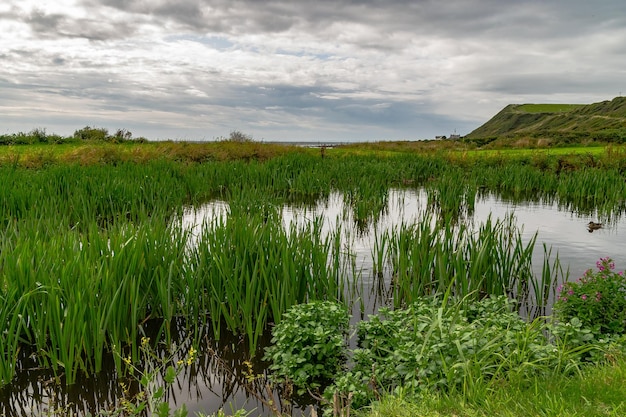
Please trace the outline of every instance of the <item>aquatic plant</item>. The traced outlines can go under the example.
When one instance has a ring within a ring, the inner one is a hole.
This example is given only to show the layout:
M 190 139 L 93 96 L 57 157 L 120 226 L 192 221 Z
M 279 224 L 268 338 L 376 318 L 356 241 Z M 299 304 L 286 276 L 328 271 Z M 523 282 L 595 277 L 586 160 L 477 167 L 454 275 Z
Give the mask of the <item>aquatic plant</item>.
M 232 208 L 229 216 L 212 218 L 204 224 L 196 245 L 190 252 L 190 262 L 186 273 L 185 308 L 190 316 L 197 317 L 201 314 L 207 314 L 218 337 L 223 323 L 232 332 L 245 334 L 250 345 L 250 351 L 254 351 L 257 340 L 268 322 L 279 322 L 284 312 L 292 305 L 312 300 L 339 300 L 343 298 L 347 273 L 346 266 L 341 262 L 333 262 L 344 258 L 336 251 L 342 248 L 333 242 L 340 241 L 339 231 L 325 237 L 321 232 L 322 224 L 321 218 L 300 228 L 292 225 L 286 230 L 275 206 L 262 205 L 253 210 Z
M 311 300 L 342 300 L 349 291 L 358 291 L 356 268 L 342 243 L 343 229 L 326 236 L 318 219 L 303 229 L 284 227 L 277 212 L 284 203 L 309 204 L 336 192 L 348 197 L 348 208 L 365 229 L 373 225 L 388 201 L 389 187 L 426 187 L 438 212 L 454 213 L 441 219 L 427 218 L 415 225 L 409 223 L 377 238 L 378 247 L 373 254 L 378 280 L 395 299 L 395 306 L 408 305 L 421 295 L 449 289 L 478 299 L 490 294 L 507 294 L 519 300 L 537 296 L 535 304 L 545 306 L 556 271 L 549 266 L 541 279 L 531 276 L 529 263 L 532 244 L 521 239 L 517 230 L 504 223 L 490 222 L 475 233 L 460 222 L 446 221 L 470 212 L 478 190 L 510 193 L 511 197 L 553 196 L 574 211 L 596 206 L 618 218 L 625 207 L 619 161 L 594 160 L 594 168 L 574 167 L 555 172 L 551 159 L 534 165 L 526 160 L 501 156 L 493 160 L 446 153 L 363 155 L 329 151 L 323 159 L 316 153 L 261 144 L 226 142 L 208 145 L 175 143 L 147 144 L 108 144 L 1 150 L 0 183 L 12 185 L 0 188 L 0 334 L 2 384 L 8 384 L 15 372 L 21 347 L 32 345 L 37 366 L 51 368 L 71 384 L 80 373 L 97 373 L 113 344 L 130 346 L 132 359 L 138 358 L 137 343 L 148 321 L 157 321 L 161 338 L 168 339 L 170 326 L 175 317 L 185 317 L 193 339 L 207 323 L 217 335 L 228 331 L 246 335 L 250 348 L 270 322 L 280 322 L 283 313 L 292 305 Z M 207 221 L 200 235 L 192 237 L 178 221 L 183 209 L 218 197 L 228 202 L 231 210 L 227 219 Z
M 432 221 L 432 214 L 427 213 L 415 224 L 402 224 L 377 238 L 378 245 L 373 250 L 376 271 L 386 270 L 382 260 L 389 266 L 388 270 L 391 275 L 389 291 L 395 306 L 407 305 L 424 295 L 441 293 L 451 289 L 456 296 L 477 299 L 490 295 L 506 295 L 517 300 L 522 305 L 545 306 L 549 301 L 550 289 L 559 278 L 559 270 L 546 268 L 544 276 L 536 277 L 532 268 L 532 258 L 537 234 L 526 243 L 512 216 L 494 222 L 491 217 L 475 231 L 463 223 L 455 227 L 449 224 L 445 225 Z

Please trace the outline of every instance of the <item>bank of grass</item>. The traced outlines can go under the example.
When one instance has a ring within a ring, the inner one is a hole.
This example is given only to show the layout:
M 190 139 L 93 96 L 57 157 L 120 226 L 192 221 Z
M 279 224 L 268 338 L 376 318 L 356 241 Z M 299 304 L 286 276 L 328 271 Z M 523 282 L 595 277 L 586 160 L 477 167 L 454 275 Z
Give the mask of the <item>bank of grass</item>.
M 556 113 L 567 112 L 583 106 L 579 104 L 524 104 L 516 107 L 516 110 L 519 111 L 529 113 Z
M 227 140 L 208 142 L 176 142 L 172 141 L 152 142 L 127 142 L 121 143 L 99 142 L 79 142 L 56 144 L 37 144 L 0 146 L 0 165 L 20 166 L 30 168 L 39 168 L 52 165 L 65 164 L 77 164 L 83 166 L 101 164 L 116 164 L 129 162 L 142 163 L 157 160 L 166 160 L 191 163 L 198 163 L 214 161 L 245 160 L 265 160 L 291 153 L 298 153 L 305 152 L 304 148 L 289 145 L 273 144 L 252 141 L 246 142 L 236 142 Z
M 619 417 L 626 415 L 626 358 L 622 357 L 617 360 L 601 365 L 585 367 L 581 373 L 571 376 L 555 375 L 550 378 L 534 378 L 516 383 L 495 383 L 487 386 L 470 398 L 459 394 L 442 394 L 430 393 L 417 397 L 410 397 L 400 393 L 395 395 L 387 394 L 379 401 L 353 414 L 358 417 L 484 417 L 492 416 L 513 417 L 541 416 L 560 417 L 588 417 L 592 416 Z
M 562 147 L 552 147 L 548 144 L 513 141 L 499 148 L 482 149 L 463 141 L 439 140 L 359 142 L 321 149 L 317 147 L 307 148 L 287 144 L 255 142 L 256 141 L 238 142 L 227 140 L 205 142 L 166 141 L 152 142 L 125 142 L 119 143 L 92 141 L 54 144 L 50 143 L 41 143 L 0 146 L 0 165 L 12 165 L 36 168 L 46 165 L 74 163 L 82 165 L 129 162 L 144 162 L 157 159 L 196 163 L 215 161 L 240 160 L 266 160 L 292 153 L 301 153 L 322 157 L 370 156 L 391 157 L 403 154 L 420 154 L 428 156 L 438 156 L 465 155 L 469 157 L 517 156 L 533 156 L 537 155 L 560 156 L 586 154 L 601 156 L 609 150 L 624 149 L 619 145 L 606 145 L 601 143 L 570 145 Z

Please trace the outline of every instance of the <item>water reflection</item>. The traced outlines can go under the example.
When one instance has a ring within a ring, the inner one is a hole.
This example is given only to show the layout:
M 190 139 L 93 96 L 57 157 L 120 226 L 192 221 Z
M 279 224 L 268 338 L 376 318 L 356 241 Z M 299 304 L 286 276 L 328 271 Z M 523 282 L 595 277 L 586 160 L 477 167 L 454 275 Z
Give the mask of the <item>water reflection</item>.
M 544 256 L 543 245 L 557 253 L 562 264 L 572 278 L 580 276 L 600 258 L 608 256 L 616 260 L 618 269 L 625 266 L 618 263 L 626 251 L 626 240 L 623 235 L 626 225 L 620 211 L 610 214 L 582 207 L 580 203 L 562 202 L 547 196 L 519 201 L 519 195 L 494 195 L 483 191 L 474 192 L 470 189 L 457 190 L 451 183 L 423 189 L 391 190 L 367 196 L 356 193 L 331 193 L 316 200 L 285 205 L 282 209 L 283 224 L 303 225 L 323 219 L 323 232 L 329 234 L 341 228 L 345 256 L 353 263 L 358 274 L 358 284 L 353 290 L 358 296 L 352 300 L 354 321 L 360 320 L 389 302 L 389 288 L 385 272 L 375 268 L 374 248 L 381 243 L 376 240 L 383 234 L 402 225 L 416 223 L 428 210 L 437 212 L 436 221 L 460 222 L 476 226 L 485 222 L 490 216 L 495 220 L 514 215 L 525 239 L 530 240 L 537 233 L 537 243 L 532 262 L 540 276 Z M 186 405 L 191 414 L 195 412 L 212 413 L 221 408 L 240 407 L 256 410 L 253 415 L 271 415 L 271 410 L 251 393 L 256 393 L 263 399 L 283 397 L 267 391 L 266 364 L 262 360 L 262 350 L 269 342 L 269 332 L 264 334 L 259 344 L 257 355 L 252 359 L 242 338 L 232 335 L 215 340 L 210 329 L 200 339 L 201 353 L 194 365 L 185 369 L 167 393 L 167 397 L 173 406 Z M 98 413 L 120 405 L 123 393 L 119 382 L 124 381 L 117 373 L 112 358 L 106 361 L 101 373 L 80 379 L 77 384 L 66 387 L 63 380 L 54 378 L 51 372 L 37 368 L 25 348 L 21 353 L 21 368 L 11 385 L 0 390 L 0 414 L 8 417 L 42 415 L 58 410 L 78 416 Z M 197 236 L 205 220 L 220 216 L 228 216 L 230 206 L 221 200 L 199 207 L 187 210 L 182 223 Z M 180 344 L 181 352 L 187 351 L 191 343 L 186 337 L 184 319 L 173 321 L 172 341 Z M 463 196 L 455 200 L 445 196 L 450 188 Z M 602 227 L 589 228 L 589 222 L 603 222 Z M 257 378 L 250 380 L 250 365 Z M 136 383 L 130 387 L 136 391 L 140 390 Z M 160 355 L 167 355 L 161 345 Z M 306 407 L 306 399 L 300 400 Z

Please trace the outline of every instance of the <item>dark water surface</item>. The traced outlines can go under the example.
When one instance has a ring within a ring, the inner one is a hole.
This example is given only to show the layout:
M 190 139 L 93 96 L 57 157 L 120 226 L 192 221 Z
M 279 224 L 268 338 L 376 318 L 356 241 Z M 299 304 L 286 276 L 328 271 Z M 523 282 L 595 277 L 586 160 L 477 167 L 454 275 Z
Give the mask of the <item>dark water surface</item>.
M 606 221 L 601 229 L 590 232 L 587 227 L 588 222 L 600 220 L 591 215 L 575 213 L 554 203 L 506 202 L 494 196 L 478 197 L 472 212 L 467 214 L 467 220 L 477 226 L 489 217 L 502 219 L 513 213 L 519 226 L 523 228 L 523 238 L 529 240 L 538 233 L 533 264 L 540 276 L 544 256 L 543 244 L 552 249 L 552 256 L 557 254 L 564 269 L 569 269 L 569 279 L 575 279 L 592 267 L 599 258 L 608 256 L 614 259 L 618 270 L 626 269 L 626 220 L 619 217 Z M 265 375 L 267 365 L 261 361 L 263 347 L 269 343 L 269 333 L 260 343 L 259 352 L 249 364 L 245 362 L 250 356 L 243 341 L 235 336 L 214 340 L 209 330 L 202 342 L 198 358 L 191 367 L 185 368 L 167 395 L 173 408 L 185 404 L 191 415 L 197 412 L 209 414 L 223 408 L 227 411 L 243 407 L 254 412 L 250 415 L 271 415 L 271 411 L 249 393 L 254 390 L 266 399 L 269 395 L 264 388 L 267 380 L 262 376 L 249 383 L 250 365 L 253 374 Z M 352 307 L 355 320 L 376 310 L 385 300 L 369 295 L 376 280 L 373 273 L 372 251 L 376 234 L 417 220 L 427 203 L 427 195 L 421 190 L 390 191 L 386 212 L 366 228 L 356 225 L 349 207 L 340 194 L 331 194 L 328 199 L 306 207 L 283 207 L 284 223 L 304 224 L 320 216 L 324 218 L 324 230 L 331 232 L 341 225 L 344 244 L 356 266 L 354 278 L 360 280 L 362 296 Z M 22 352 L 24 368 L 11 385 L 0 390 L 0 414 L 4 416 L 67 415 L 82 416 L 108 410 L 119 404 L 123 392 L 111 360 L 99 375 L 80 379 L 77 384 L 67 387 L 48 371 L 37 369 L 27 359 L 28 352 Z M 193 230 L 201 227 L 203 219 L 227 214 L 228 206 L 222 202 L 215 202 L 187 212 L 183 223 Z M 174 332 L 174 339 L 184 340 L 183 323 L 175 323 L 174 327 L 180 327 L 180 335 Z M 181 346 L 181 358 L 188 350 L 189 346 Z M 296 408 L 293 415 L 301 415 L 301 410 Z M 284 411 L 290 408 L 283 403 Z M 138 390 L 136 384 L 130 389 Z

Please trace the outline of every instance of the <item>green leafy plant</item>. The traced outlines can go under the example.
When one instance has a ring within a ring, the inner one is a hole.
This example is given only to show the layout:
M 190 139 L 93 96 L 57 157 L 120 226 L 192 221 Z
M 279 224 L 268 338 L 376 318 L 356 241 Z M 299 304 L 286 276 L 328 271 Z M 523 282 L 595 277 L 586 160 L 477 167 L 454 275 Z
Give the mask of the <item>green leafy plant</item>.
M 403 389 L 416 393 L 434 390 L 446 392 L 459 392 L 467 396 L 486 390 L 487 386 L 505 381 L 520 381 L 536 375 L 566 374 L 579 366 L 586 347 L 551 341 L 547 336 L 550 326 L 540 318 L 526 323 L 514 309 L 515 302 L 504 296 L 486 298 L 480 301 L 442 299 L 438 297 L 422 297 L 406 308 L 397 310 L 381 309 L 378 315 L 371 316 L 369 321 L 360 322 L 357 326 L 359 348 L 352 351 L 354 367 L 337 378 L 325 392 L 326 399 L 335 402 L 338 395 L 343 403 L 350 402 L 353 408 L 359 408 L 387 393 Z
M 289 309 L 283 316 L 281 321 L 272 331 L 272 345 L 266 349 L 265 359 L 271 361 L 270 369 L 273 373 L 273 382 L 286 383 L 292 383 L 297 389 L 298 394 L 302 394 L 308 390 L 317 389 L 330 382 L 344 366 L 346 351 L 346 338 L 349 321 L 347 309 L 342 305 L 335 302 L 325 301 L 314 301 L 309 303 L 296 305 Z
M 596 334 L 622 334 L 626 332 L 626 279 L 623 272 L 614 272 L 615 264 L 611 258 L 607 257 L 599 259 L 596 264 L 598 271 L 594 272 L 589 268 L 582 277 L 575 281 L 565 283 L 557 289 L 558 295 L 554 308 L 557 319 L 565 323 L 569 322 L 575 318 L 580 321 L 582 326 L 591 329 Z

